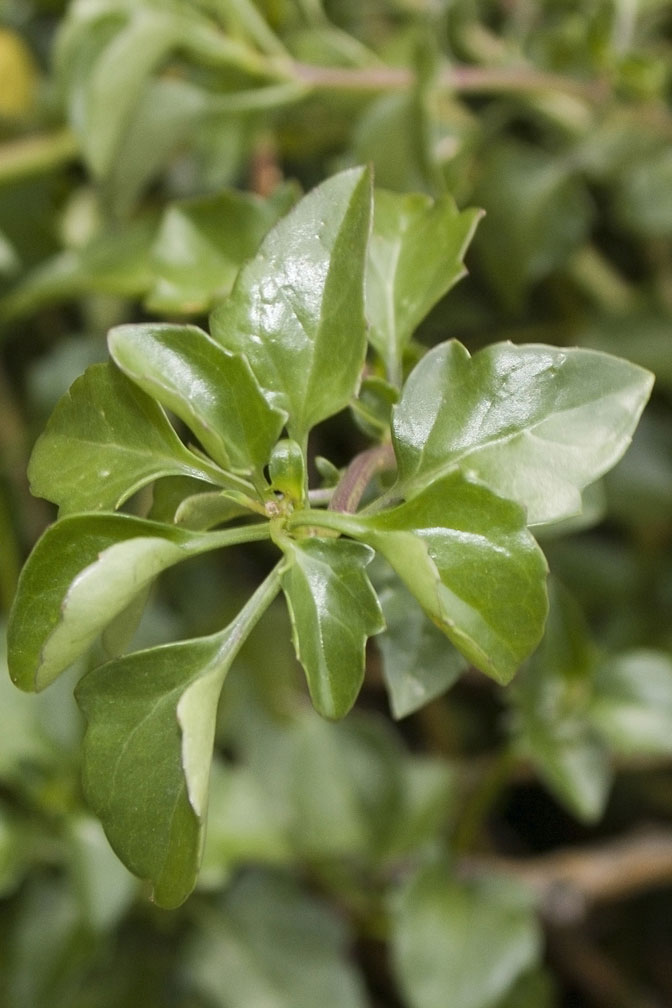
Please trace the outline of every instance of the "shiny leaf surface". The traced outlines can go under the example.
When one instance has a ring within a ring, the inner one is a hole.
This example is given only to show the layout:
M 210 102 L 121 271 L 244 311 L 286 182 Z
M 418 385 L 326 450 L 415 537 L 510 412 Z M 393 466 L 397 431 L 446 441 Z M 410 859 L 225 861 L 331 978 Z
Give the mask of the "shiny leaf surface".
M 28 472 L 33 493 L 55 502 L 64 514 L 80 511 L 106 510 L 118 507 L 138 489 L 157 478 L 170 475 L 185 475 L 207 479 L 198 459 L 183 446 L 159 405 L 110 364 L 91 366 L 72 386 L 56 407 L 45 430 L 36 443 L 30 462 Z
M 554 521 L 580 511 L 581 489 L 604 474 L 624 453 L 652 387 L 653 375 L 638 366 L 599 352 L 534 345 L 493 344 L 472 357 L 460 343 L 453 341 L 438 345 L 424 357 L 411 374 L 393 416 L 393 436 L 399 467 L 400 490 L 410 496 L 454 468 L 473 475 L 500 495 L 516 501 L 525 508 L 529 524 Z
M 370 324 L 369 339 L 384 360 L 391 380 L 400 381 L 402 355 L 415 329 L 432 307 L 465 273 L 463 257 L 481 214 L 478 210 L 467 210 L 460 213 L 451 197 L 444 197 L 434 203 L 430 198 L 419 194 L 403 195 L 377 189 L 375 193 L 373 231 L 369 244 L 366 280 L 366 313 Z
M 287 416 L 267 403 L 245 359 L 224 349 L 199 328 L 191 325 L 146 324 L 115 327 L 107 337 L 110 353 L 117 366 L 141 389 L 179 417 L 190 428 L 213 459 L 223 467 L 254 475 L 260 485 L 263 479 L 262 471 Z
M 329 718 L 339 718 L 345 715 L 355 701 L 363 680 L 366 638 L 381 631 L 384 625 L 378 602 L 365 570 L 373 555 L 366 546 L 345 540 L 307 538 L 289 543 L 287 553 L 290 565 L 283 578 L 283 587 L 291 615 L 296 653 L 305 671 L 313 704 L 320 713 Z
M 86 652 L 101 631 L 134 600 L 161 571 L 184 559 L 226 543 L 231 538 L 241 540 L 236 533 L 195 533 L 125 515 L 101 514 L 71 516 L 58 521 L 46 531 L 32 552 L 22 572 L 8 627 L 8 657 L 11 675 L 17 685 L 26 690 L 42 690 L 78 657 Z M 242 542 L 248 536 L 247 530 L 241 530 Z
M 175 907 L 185 900 L 195 883 L 202 854 L 210 772 L 218 699 L 226 675 L 243 642 L 276 593 L 280 584 L 277 572 L 272 572 L 226 629 L 210 637 L 152 648 L 108 663 L 90 672 L 80 683 L 75 694 L 88 722 L 84 743 L 84 786 L 89 802 L 101 820 L 113 847 L 130 870 L 153 883 L 154 898 L 161 907 Z
M 373 516 L 349 518 L 351 532 L 379 550 L 432 620 L 475 666 L 505 684 L 541 639 L 547 608 L 545 583 L 547 563 L 526 527 L 522 510 L 513 503 L 497 497 L 485 487 L 467 480 L 457 471 L 438 480 L 412 500 Z
M 289 414 L 288 427 L 290 435 L 301 444 L 313 425 L 345 407 L 358 387 L 366 346 L 363 300 L 363 268 L 371 214 L 371 183 L 368 171 L 353 169 L 334 176 L 305 197 L 267 236 L 254 259 L 242 268 L 229 299 L 214 311 L 211 321 L 212 336 L 228 349 L 245 353 L 260 384 L 269 393 L 272 403 Z

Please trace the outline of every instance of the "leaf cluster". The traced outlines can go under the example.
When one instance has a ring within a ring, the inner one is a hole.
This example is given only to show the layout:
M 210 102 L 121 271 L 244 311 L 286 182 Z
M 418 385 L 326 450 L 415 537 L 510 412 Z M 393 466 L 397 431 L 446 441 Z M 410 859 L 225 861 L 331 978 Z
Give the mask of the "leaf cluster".
M 154 578 L 181 561 L 212 550 L 267 539 L 280 557 L 238 616 L 215 635 L 114 657 L 88 674 L 76 691 L 88 725 L 84 746 L 84 788 L 115 849 L 134 872 L 153 881 L 155 900 L 168 907 L 181 903 L 194 885 L 202 848 L 217 704 L 225 678 L 247 635 L 280 589 L 288 602 L 294 646 L 317 711 L 338 719 L 350 710 L 362 686 L 367 639 L 385 630 L 384 613 L 367 569 L 375 554 L 386 561 L 421 611 L 469 664 L 506 684 L 541 639 L 547 610 L 545 559 L 527 526 L 561 520 L 580 510 L 582 489 L 609 469 L 624 451 L 651 389 L 651 375 L 635 365 L 592 351 L 496 344 L 472 356 L 453 340 L 428 351 L 400 386 L 394 386 L 418 320 L 463 273 L 461 255 L 478 216 L 473 210 L 458 214 L 449 199 L 436 203 L 384 193 L 374 209 L 369 171 L 351 168 L 311 191 L 270 231 L 211 317 L 210 334 L 193 325 L 147 324 L 115 327 L 107 338 L 111 362 L 90 367 L 59 404 L 33 451 L 29 472 L 34 492 L 59 504 L 61 517 L 39 540 L 22 573 L 8 628 L 9 668 L 17 686 L 39 691 L 84 654 L 115 620 L 132 621 Z M 372 446 L 346 468 L 323 507 L 312 506 L 308 438 L 317 425 L 356 403 L 367 354 L 367 316 L 372 330 L 370 368 L 398 399 Z M 166 521 L 116 511 L 150 482 L 187 478 L 191 490 Z M 393 698 L 410 690 L 391 650 L 382 648 Z M 441 279 L 429 269 L 439 241 L 449 252 Z M 170 413 L 191 432 L 185 444 L 168 418 Z M 376 490 L 374 475 L 383 470 L 388 487 Z M 423 259 L 421 242 L 429 232 L 434 239 Z M 388 605 L 394 605 L 396 585 L 388 580 Z
M 652 887 L 606 914 L 586 901 L 534 900 L 499 872 L 546 880 L 553 862 L 533 853 L 618 834 L 627 853 L 629 824 L 656 821 L 666 828 L 669 806 L 669 753 L 672 734 L 669 1 L 535 5 L 450 0 L 54 0 L 0 2 L 0 596 L 4 611 L 15 594 L 26 553 L 53 519 L 53 509 L 29 495 L 25 481 L 59 508 L 23 575 L 11 623 L 12 670 L 37 697 L 0 687 L 0 1003 L 16 1008 L 284 1005 L 553 1008 L 564 998 L 605 999 L 594 975 L 610 969 L 619 997 L 667 1001 L 665 893 L 654 889 L 654 860 L 632 875 Z M 539 922 L 559 918 L 566 940 L 544 968 Z M 306 214 L 300 193 L 329 178 L 335 200 Z M 656 373 L 656 391 L 622 460 L 643 397 L 645 374 L 616 355 Z M 184 907 L 158 914 L 142 897 L 176 904 L 197 883 Z M 111 853 L 95 812 L 141 887 Z M 369 163 L 377 188 L 358 169 L 331 179 L 333 172 Z M 74 685 L 87 723 L 82 745 Z

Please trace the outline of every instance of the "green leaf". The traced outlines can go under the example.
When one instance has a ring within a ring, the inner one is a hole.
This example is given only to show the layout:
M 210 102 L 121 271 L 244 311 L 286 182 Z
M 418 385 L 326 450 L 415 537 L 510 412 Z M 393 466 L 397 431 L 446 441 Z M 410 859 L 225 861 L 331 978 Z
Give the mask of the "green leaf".
M 595 661 L 595 648 L 588 634 L 584 619 L 573 598 L 558 584 L 551 581 L 549 616 L 543 641 L 506 696 L 513 710 L 510 726 L 512 743 L 523 758 L 530 761 L 549 790 L 573 815 L 586 822 L 593 822 L 602 814 L 607 798 L 612 776 L 607 750 L 588 714 Z
M 373 232 L 369 243 L 366 282 L 366 314 L 370 324 L 369 339 L 385 362 L 390 380 L 400 382 L 403 353 L 415 329 L 429 311 L 452 286 L 465 275 L 463 256 L 482 213 L 477 210 L 458 211 L 452 198 L 446 195 L 435 202 L 420 194 L 405 195 L 375 190 Z
M 210 111 L 211 97 L 208 91 L 187 80 L 166 76 L 148 80 L 129 116 L 118 152 L 106 168 L 104 182 L 101 188 L 102 202 L 121 218 L 128 218 L 143 190 L 177 154 L 187 147 L 193 147 L 195 135 L 201 129 Z M 172 310 L 169 305 L 157 306 L 153 310 L 167 312 Z
M 87 721 L 84 749 L 83 781 L 87 799 L 102 822 L 111 845 L 131 871 L 152 882 L 155 902 L 168 909 L 184 902 L 195 884 L 202 854 L 217 706 L 224 679 L 245 639 L 279 589 L 279 574 L 274 570 L 226 629 L 209 637 L 148 649 L 102 665 L 83 678 L 75 693 Z
M 152 506 L 147 516 L 152 520 L 170 524 L 176 524 L 195 531 L 205 531 L 243 516 L 249 516 L 249 509 L 227 495 L 226 491 L 208 489 L 212 485 L 189 477 L 168 477 L 156 481 L 152 489 Z
M 181 904 L 195 885 L 202 848 L 205 804 L 218 697 L 230 660 L 225 652 L 231 641 L 217 637 L 169 645 L 130 655 L 97 668 L 82 679 L 75 694 L 87 720 L 83 759 L 83 779 L 86 798 L 103 824 L 109 840 L 119 857 L 134 874 L 153 882 L 155 901 L 166 908 Z
M 58 752 L 57 747 L 44 730 L 40 710 L 33 697 L 29 697 L 19 692 L 12 684 L 7 673 L 4 628 L 0 635 L 0 709 L 2 713 L 2 730 L 0 734 L 0 779 L 4 784 L 15 781 L 19 782 L 25 774 L 27 767 L 38 767 L 53 768 Z
M 186 968 L 187 976 L 205 1003 L 221 1008 L 238 1008 L 242 1005 L 274 1008 L 366 1008 L 368 1002 L 361 979 L 355 970 L 349 954 L 350 937 L 343 915 L 305 891 L 291 878 L 275 873 L 252 870 L 240 875 L 225 892 L 219 904 L 198 917 L 196 940 L 190 945 Z
M 232 871 L 241 865 L 291 863 L 296 857 L 285 831 L 269 805 L 263 784 L 246 766 L 215 759 L 212 766 L 208 814 L 208 825 L 199 882 L 201 888 L 220 888 L 230 880 Z
M 372 578 L 381 605 L 387 629 L 375 641 L 381 655 L 383 676 L 394 718 L 404 718 L 446 691 L 468 667 L 468 663 L 424 613 L 411 594 L 396 577 L 382 573 Z
M 375 515 L 337 516 L 344 530 L 368 543 L 382 554 L 433 621 L 474 665 L 502 683 L 507 683 L 540 640 L 547 611 L 545 582 L 546 564 L 542 552 L 527 529 L 522 510 L 512 502 L 499 498 L 486 488 L 465 478 L 460 472 L 454 472 L 438 480 L 413 499 Z
M 63 302 L 95 293 L 119 295 L 126 298 L 142 296 L 151 285 L 153 278 L 150 261 L 150 250 L 155 234 L 157 221 L 154 213 L 146 213 L 134 220 L 121 225 L 111 225 L 95 235 L 82 248 L 68 249 L 53 256 L 30 271 L 21 282 L 0 301 L 0 319 L 9 320 L 35 312 L 43 306 Z
M 364 261 L 371 211 L 371 183 L 368 171 L 353 169 L 334 176 L 305 197 L 267 236 L 255 258 L 243 266 L 229 299 L 214 311 L 211 322 L 212 336 L 228 349 L 245 353 L 260 384 L 267 391 L 273 404 L 289 414 L 288 434 L 302 445 L 311 426 L 346 407 L 358 386 L 366 348 L 363 296 Z
M 535 964 L 540 952 L 540 936 L 531 896 L 518 883 L 493 877 L 473 882 L 461 882 L 450 877 L 447 868 L 438 866 L 420 870 L 400 894 L 393 912 L 392 952 L 394 968 L 409 1008 L 461 1008 L 493 1008 L 523 973 Z
M 8 626 L 8 660 L 13 681 L 24 690 L 41 690 L 89 648 L 96 638 L 143 590 L 164 569 L 188 557 L 233 542 L 255 538 L 254 526 L 218 533 L 197 533 L 121 514 L 73 515 L 58 521 L 46 531 L 35 547 L 22 571 Z M 265 535 L 266 526 L 256 526 Z
M 367 637 L 381 631 L 385 626 L 376 596 L 364 569 L 373 557 L 372 551 L 363 545 L 346 540 L 322 539 L 316 537 L 282 543 L 290 563 L 283 577 L 283 587 L 292 620 L 293 636 L 297 656 L 304 668 L 313 704 L 320 714 L 329 718 L 341 718 L 348 712 L 358 695 L 364 676 L 365 646 Z
M 474 257 L 501 300 L 509 309 L 521 310 L 525 295 L 532 286 L 566 263 L 568 257 L 588 235 L 593 213 L 593 208 L 584 183 L 578 175 L 575 160 L 527 143 L 508 140 L 489 145 L 479 158 L 479 182 L 470 198 L 485 209 L 485 217 L 473 247 Z
M 198 327 L 191 325 L 145 324 L 120 326 L 111 330 L 108 337 L 110 353 L 118 367 L 141 389 L 179 417 L 198 438 L 204 448 L 219 465 L 253 476 L 258 486 L 264 485 L 263 469 L 284 425 L 287 416 L 267 403 L 245 358 L 225 350 Z
M 59 55 L 62 73 L 68 77 L 70 113 L 81 139 L 86 159 L 94 177 L 103 178 L 114 162 L 127 127 L 151 73 L 169 53 L 184 40 L 185 19 L 168 10 L 162 11 L 144 4 L 134 9 L 126 8 L 126 19 L 117 18 L 116 26 L 109 16 L 89 19 L 91 24 L 76 23 L 62 39 Z
M 117 508 L 137 490 L 158 477 L 172 475 L 186 475 L 208 480 L 208 472 L 203 470 L 200 460 L 183 446 L 160 407 L 110 364 L 98 364 L 90 367 L 72 386 L 56 407 L 44 432 L 37 441 L 29 464 L 28 473 L 33 493 L 59 504 L 61 514 Z
M 432 349 L 416 366 L 393 413 L 393 439 L 399 467 L 399 491 L 409 497 L 457 467 L 480 480 L 500 495 L 516 501 L 526 508 L 529 524 L 555 521 L 580 511 L 582 489 L 605 473 L 623 456 L 651 390 L 654 377 L 642 368 L 606 354 L 580 349 L 561 349 L 539 345 L 493 344 L 472 357 L 460 343 L 451 340 Z
M 650 650 L 639 649 L 625 652 L 613 658 L 605 660 L 598 668 L 594 681 L 594 693 L 588 709 L 588 717 L 597 730 L 615 752 L 628 756 L 635 754 L 669 754 L 672 750 L 672 660 L 667 653 Z
M 172 204 L 165 212 L 152 251 L 152 257 L 156 278 L 145 302 L 151 311 L 191 314 L 208 310 L 215 301 L 228 295 L 242 263 L 255 254 L 263 238 L 281 215 L 289 210 L 295 198 L 294 188 L 283 187 L 269 201 L 233 190 Z

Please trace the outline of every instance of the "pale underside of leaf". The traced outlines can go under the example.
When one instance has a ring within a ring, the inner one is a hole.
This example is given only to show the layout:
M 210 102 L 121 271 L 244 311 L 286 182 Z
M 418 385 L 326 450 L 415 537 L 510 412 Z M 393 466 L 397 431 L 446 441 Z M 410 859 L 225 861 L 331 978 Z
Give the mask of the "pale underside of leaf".
M 90 647 L 99 634 L 142 593 L 159 572 L 191 555 L 215 547 L 217 540 L 204 534 L 193 533 L 126 515 L 98 514 L 66 517 L 49 528 L 35 547 L 23 570 L 10 616 L 8 631 L 10 667 L 14 680 L 23 690 L 43 689 Z
M 392 509 L 374 515 L 340 516 L 336 519 L 348 533 L 378 549 L 421 605 L 425 612 L 473 664 L 502 683 L 508 682 L 541 638 L 547 611 L 546 580 L 547 567 L 542 553 L 526 527 L 522 508 L 496 496 L 487 488 L 454 472 L 431 485 L 416 497 Z
M 84 780 L 86 793 L 118 855 L 133 872 L 152 882 L 155 901 L 166 908 L 175 907 L 185 900 L 195 884 L 203 849 L 210 772 L 219 695 L 227 674 L 244 641 L 279 589 L 280 572 L 277 567 L 262 583 L 237 616 L 223 631 L 205 638 L 160 646 L 120 658 L 91 671 L 80 683 L 75 694 L 88 722 L 84 746 Z

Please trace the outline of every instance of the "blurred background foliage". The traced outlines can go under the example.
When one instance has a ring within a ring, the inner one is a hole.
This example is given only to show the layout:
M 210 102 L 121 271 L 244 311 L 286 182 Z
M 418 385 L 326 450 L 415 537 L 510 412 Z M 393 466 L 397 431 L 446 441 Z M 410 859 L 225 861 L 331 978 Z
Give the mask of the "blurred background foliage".
M 7 610 L 25 554 L 54 514 L 28 493 L 27 456 L 55 401 L 88 363 L 105 358 L 105 331 L 113 324 L 158 316 L 206 322 L 208 309 L 229 290 L 239 265 L 298 194 L 344 166 L 372 161 L 379 187 L 441 195 L 487 210 L 467 258 L 471 274 L 433 310 L 417 335 L 427 345 L 456 336 L 472 350 L 499 339 L 607 349 L 654 370 L 655 394 L 626 459 L 585 498 L 584 515 L 543 541 L 553 574 L 546 639 L 507 691 L 469 671 L 448 692 L 396 723 L 386 706 L 377 654 L 371 650 L 366 688 L 355 714 L 339 725 L 322 722 L 308 705 L 281 608 L 270 610 L 227 682 L 220 714 L 205 865 L 197 892 L 179 912 L 157 911 L 115 858 L 81 797 L 77 766 L 81 724 L 66 680 L 37 698 L 23 696 L 0 676 L 0 1003 L 8 1008 L 315 1008 L 556 1008 L 662 1006 L 672 1003 L 672 5 L 667 0 L 0 0 L 0 601 Z M 254 549 L 188 564 L 163 581 L 141 630 L 144 644 L 211 631 L 231 616 L 266 562 Z M 314 450 L 345 461 L 360 444 L 356 424 L 345 415 L 318 430 Z M 390 615 L 402 647 L 404 614 Z M 427 639 L 424 653 L 435 664 L 436 641 Z

